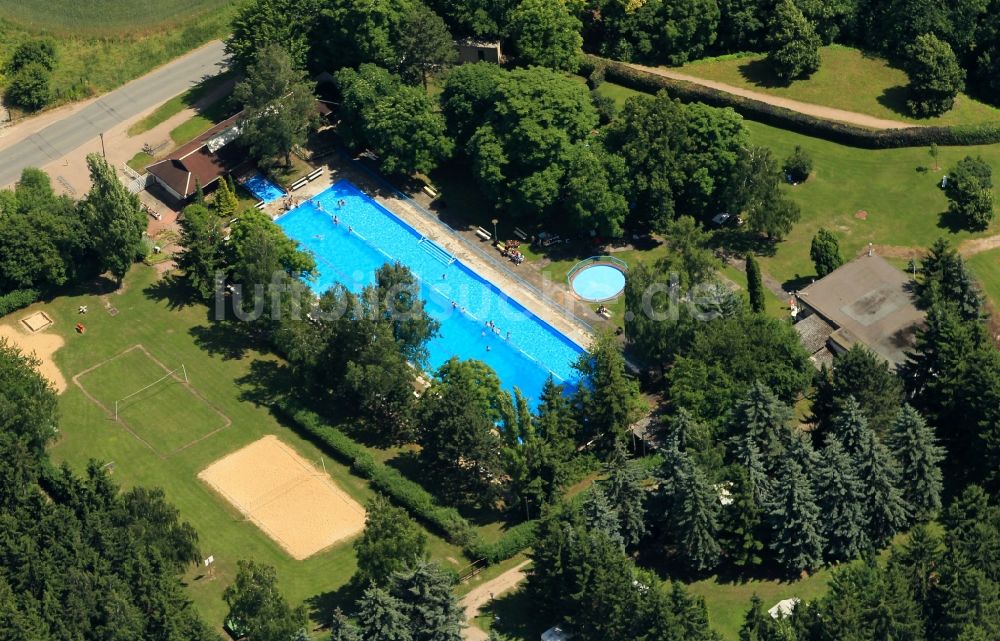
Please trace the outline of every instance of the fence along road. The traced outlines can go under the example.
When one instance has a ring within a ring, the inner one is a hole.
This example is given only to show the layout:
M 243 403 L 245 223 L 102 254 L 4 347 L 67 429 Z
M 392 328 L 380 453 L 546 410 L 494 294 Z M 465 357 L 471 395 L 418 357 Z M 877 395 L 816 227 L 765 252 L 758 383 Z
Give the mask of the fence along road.
M 0 187 L 15 183 L 25 167 L 40 167 L 63 156 L 109 129 L 150 109 L 185 91 L 205 78 L 216 75 L 226 68 L 224 45 L 221 41 L 213 41 L 208 44 L 106 94 L 88 106 L 48 126 L 42 130 L 0 151 Z M 19 126 L 30 126 L 29 119 Z

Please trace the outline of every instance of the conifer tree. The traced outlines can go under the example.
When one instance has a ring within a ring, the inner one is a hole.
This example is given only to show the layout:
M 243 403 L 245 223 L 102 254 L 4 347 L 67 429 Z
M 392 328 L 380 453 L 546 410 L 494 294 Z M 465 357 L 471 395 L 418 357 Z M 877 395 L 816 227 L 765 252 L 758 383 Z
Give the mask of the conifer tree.
M 670 465 L 668 481 L 660 484 L 666 510 L 664 517 L 664 530 L 670 533 L 670 538 L 677 546 L 684 564 L 691 570 L 699 572 L 710 569 L 717 564 L 720 553 L 720 548 L 716 539 L 718 527 L 717 522 L 719 505 L 716 493 L 687 453 L 672 448 L 664 465 Z
M 194 204 L 203 205 L 205 204 L 205 197 L 203 188 L 200 183 L 200 182 L 196 177 L 195 182 L 195 192 L 192 201 Z
M 774 620 L 764 611 L 763 604 L 759 596 L 755 592 L 751 599 L 751 606 L 744 618 L 744 622 L 739 631 L 739 641 L 769 641 L 773 638 L 773 634 L 775 625 Z
M 843 409 L 833 418 L 833 433 L 840 442 L 848 456 L 855 460 L 860 454 L 865 435 L 871 431 L 859 404 L 853 396 L 849 396 L 843 403 Z
M 220 180 L 215 193 L 214 205 L 215 210 L 224 221 L 230 220 L 235 214 L 239 206 L 239 202 L 234 192 L 230 190 L 229 183 L 227 180 Z
M 823 527 L 812 484 L 797 461 L 784 455 L 780 461 L 773 499 L 768 515 L 772 533 L 770 544 L 778 563 L 789 573 L 797 573 L 814 569 L 821 564 L 825 542 L 822 532 Z
M 819 455 L 813 447 L 810 435 L 795 427 L 787 427 L 779 432 L 779 436 L 783 457 L 789 457 L 799 463 L 807 477 L 811 482 L 815 483 L 816 476 L 821 463 Z
M 404 603 L 381 588 L 372 586 L 366 589 L 358 604 L 358 617 L 362 624 L 362 635 L 365 641 L 412 641 L 414 637 L 411 631 L 411 623 L 406 615 Z
M 410 621 L 409 627 L 413 641 L 461 641 L 462 637 L 461 632 L 464 621 L 464 612 L 452 590 L 454 578 L 435 564 L 427 562 L 418 562 L 411 570 L 395 573 L 390 592 L 402 605 L 402 610 Z
M 605 493 L 610 503 L 617 511 L 620 534 L 626 546 L 635 546 L 646 531 L 644 502 L 647 495 L 641 484 L 641 474 L 633 467 L 629 465 L 624 444 L 619 440 L 606 461 L 604 467 L 607 478 L 603 484 Z
M 728 558 L 737 568 L 750 569 L 763 563 L 763 551 L 764 545 L 761 539 L 763 504 L 754 494 L 747 471 L 739 466 L 733 466 L 732 479 L 730 489 L 732 502 L 722 508 L 720 535 L 720 543 Z
M 911 510 L 914 517 L 922 521 L 931 518 L 941 509 L 942 475 L 940 464 L 945 455 L 944 448 L 938 445 L 933 429 L 924 420 L 917 411 L 909 405 L 905 405 L 894 423 L 890 441 L 894 455 L 900 466 L 901 478 L 905 480 L 903 487 L 903 495 Z
M 734 436 L 746 434 L 754 440 L 760 453 L 767 459 L 781 451 L 779 437 L 793 418 L 792 409 L 779 400 L 777 396 L 762 382 L 756 380 L 751 386 L 746 395 L 736 406 L 730 428 L 730 433 Z
M 602 532 L 610 539 L 624 546 L 624 540 L 619 528 L 619 519 L 617 511 L 612 506 L 602 486 L 595 483 L 589 491 L 581 509 L 587 528 Z
M 748 434 L 737 438 L 732 442 L 730 450 L 733 461 L 746 475 L 746 493 L 755 504 L 762 506 L 769 500 L 771 492 L 771 481 L 762 455 L 753 437 Z
M 817 488 L 818 504 L 823 515 L 823 533 L 826 539 L 826 557 L 832 560 L 849 560 L 859 556 L 870 548 L 866 530 L 867 523 L 864 491 L 857 476 L 851 459 L 846 453 L 836 436 L 828 433 L 822 453 L 822 462 L 817 474 Z
M 339 607 L 334 612 L 331 624 L 331 641 L 362 641 L 360 630 L 342 611 Z
M 873 546 L 880 547 L 886 544 L 893 535 L 907 523 L 909 508 L 905 501 L 899 488 L 899 474 L 898 465 L 888 450 L 871 430 L 866 430 L 862 435 L 859 452 L 852 458 L 865 494 L 865 502 L 868 536 Z

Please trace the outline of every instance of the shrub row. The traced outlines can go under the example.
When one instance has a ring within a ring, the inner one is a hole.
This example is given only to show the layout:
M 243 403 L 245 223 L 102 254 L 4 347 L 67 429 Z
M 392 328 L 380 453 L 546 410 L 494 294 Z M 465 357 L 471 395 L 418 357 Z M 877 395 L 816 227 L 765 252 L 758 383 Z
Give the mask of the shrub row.
M 403 476 L 399 471 L 376 460 L 366 448 L 338 429 L 326 423 L 315 413 L 295 406 L 286 400 L 275 405 L 275 411 L 293 422 L 317 441 L 321 447 L 342 462 L 350 466 L 352 472 L 370 481 L 372 487 L 385 495 L 454 544 L 462 547 L 471 559 L 485 559 L 489 565 L 512 557 L 535 542 L 535 522 L 529 521 L 508 529 L 497 541 L 490 543 L 483 541 L 471 524 L 454 509 L 438 505 L 432 495 L 419 484 Z
M 38 300 L 40 295 L 39 291 L 34 289 L 24 289 L 20 290 L 14 290 L 4 295 L 0 296 L 0 317 L 4 316 L 10 313 L 28 306 Z
M 537 530 L 537 521 L 532 520 L 523 522 L 506 530 L 502 536 L 494 542 L 488 544 L 479 537 L 464 548 L 468 558 L 485 560 L 487 564 L 491 565 L 510 558 L 527 548 L 533 546 L 536 540 Z
M 609 81 L 644 93 L 655 93 L 665 88 L 671 96 L 686 102 L 700 102 L 717 107 L 730 107 L 748 119 L 841 144 L 862 148 L 873 149 L 929 146 L 932 142 L 944 146 L 961 146 L 1000 143 L 1000 122 L 945 127 L 939 126 L 918 126 L 895 129 L 876 130 L 816 117 L 691 82 L 669 78 L 640 70 L 619 62 L 588 55 L 583 63 L 580 74 L 586 77 L 594 73 L 596 69 L 603 68 L 601 75 Z

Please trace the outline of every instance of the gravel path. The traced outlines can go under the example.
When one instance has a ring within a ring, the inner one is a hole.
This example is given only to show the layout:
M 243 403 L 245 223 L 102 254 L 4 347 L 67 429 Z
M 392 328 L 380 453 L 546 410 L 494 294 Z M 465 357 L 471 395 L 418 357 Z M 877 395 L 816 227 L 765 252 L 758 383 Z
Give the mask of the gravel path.
M 464 638 L 468 641 L 484 641 L 488 640 L 488 635 L 472 623 L 482 607 L 488 604 L 493 597 L 497 597 L 516 588 L 526 577 L 524 570 L 530 561 L 526 561 L 492 579 L 474 588 L 462 598 L 461 603 L 465 610 L 468 625 L 463 632 Z
M 883 119 L 868 115 L 780 97 L 682 73 L 670 69 L 656 68 L 633 64 L 628 64 L 632 68 L 652 74 L 693 83 L 798 112 L 820 118 L 844 122 L 874 129 L 895 129 L 919 126 L 897 121 Z

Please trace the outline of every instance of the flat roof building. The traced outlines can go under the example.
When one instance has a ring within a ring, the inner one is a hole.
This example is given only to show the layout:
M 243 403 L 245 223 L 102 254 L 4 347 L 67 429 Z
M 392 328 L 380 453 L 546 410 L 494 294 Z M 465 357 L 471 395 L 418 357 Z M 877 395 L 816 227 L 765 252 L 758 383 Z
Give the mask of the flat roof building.
M 895 367 L 906 361 L 906 353 L 914 347 L 916 331 L 923 325 L 925 314 L 915 306 L 912 296 L 912 282 L 906 274 L 877 255 L 864 255 L 840 267 L 796 294 L 798 309 L 795 326 L 804 345 L 812 354 L 817 365 L 826 358 L 823 353 L 826 349 L 834 354 L 846 352 L 855 344 L 862 344 Z

